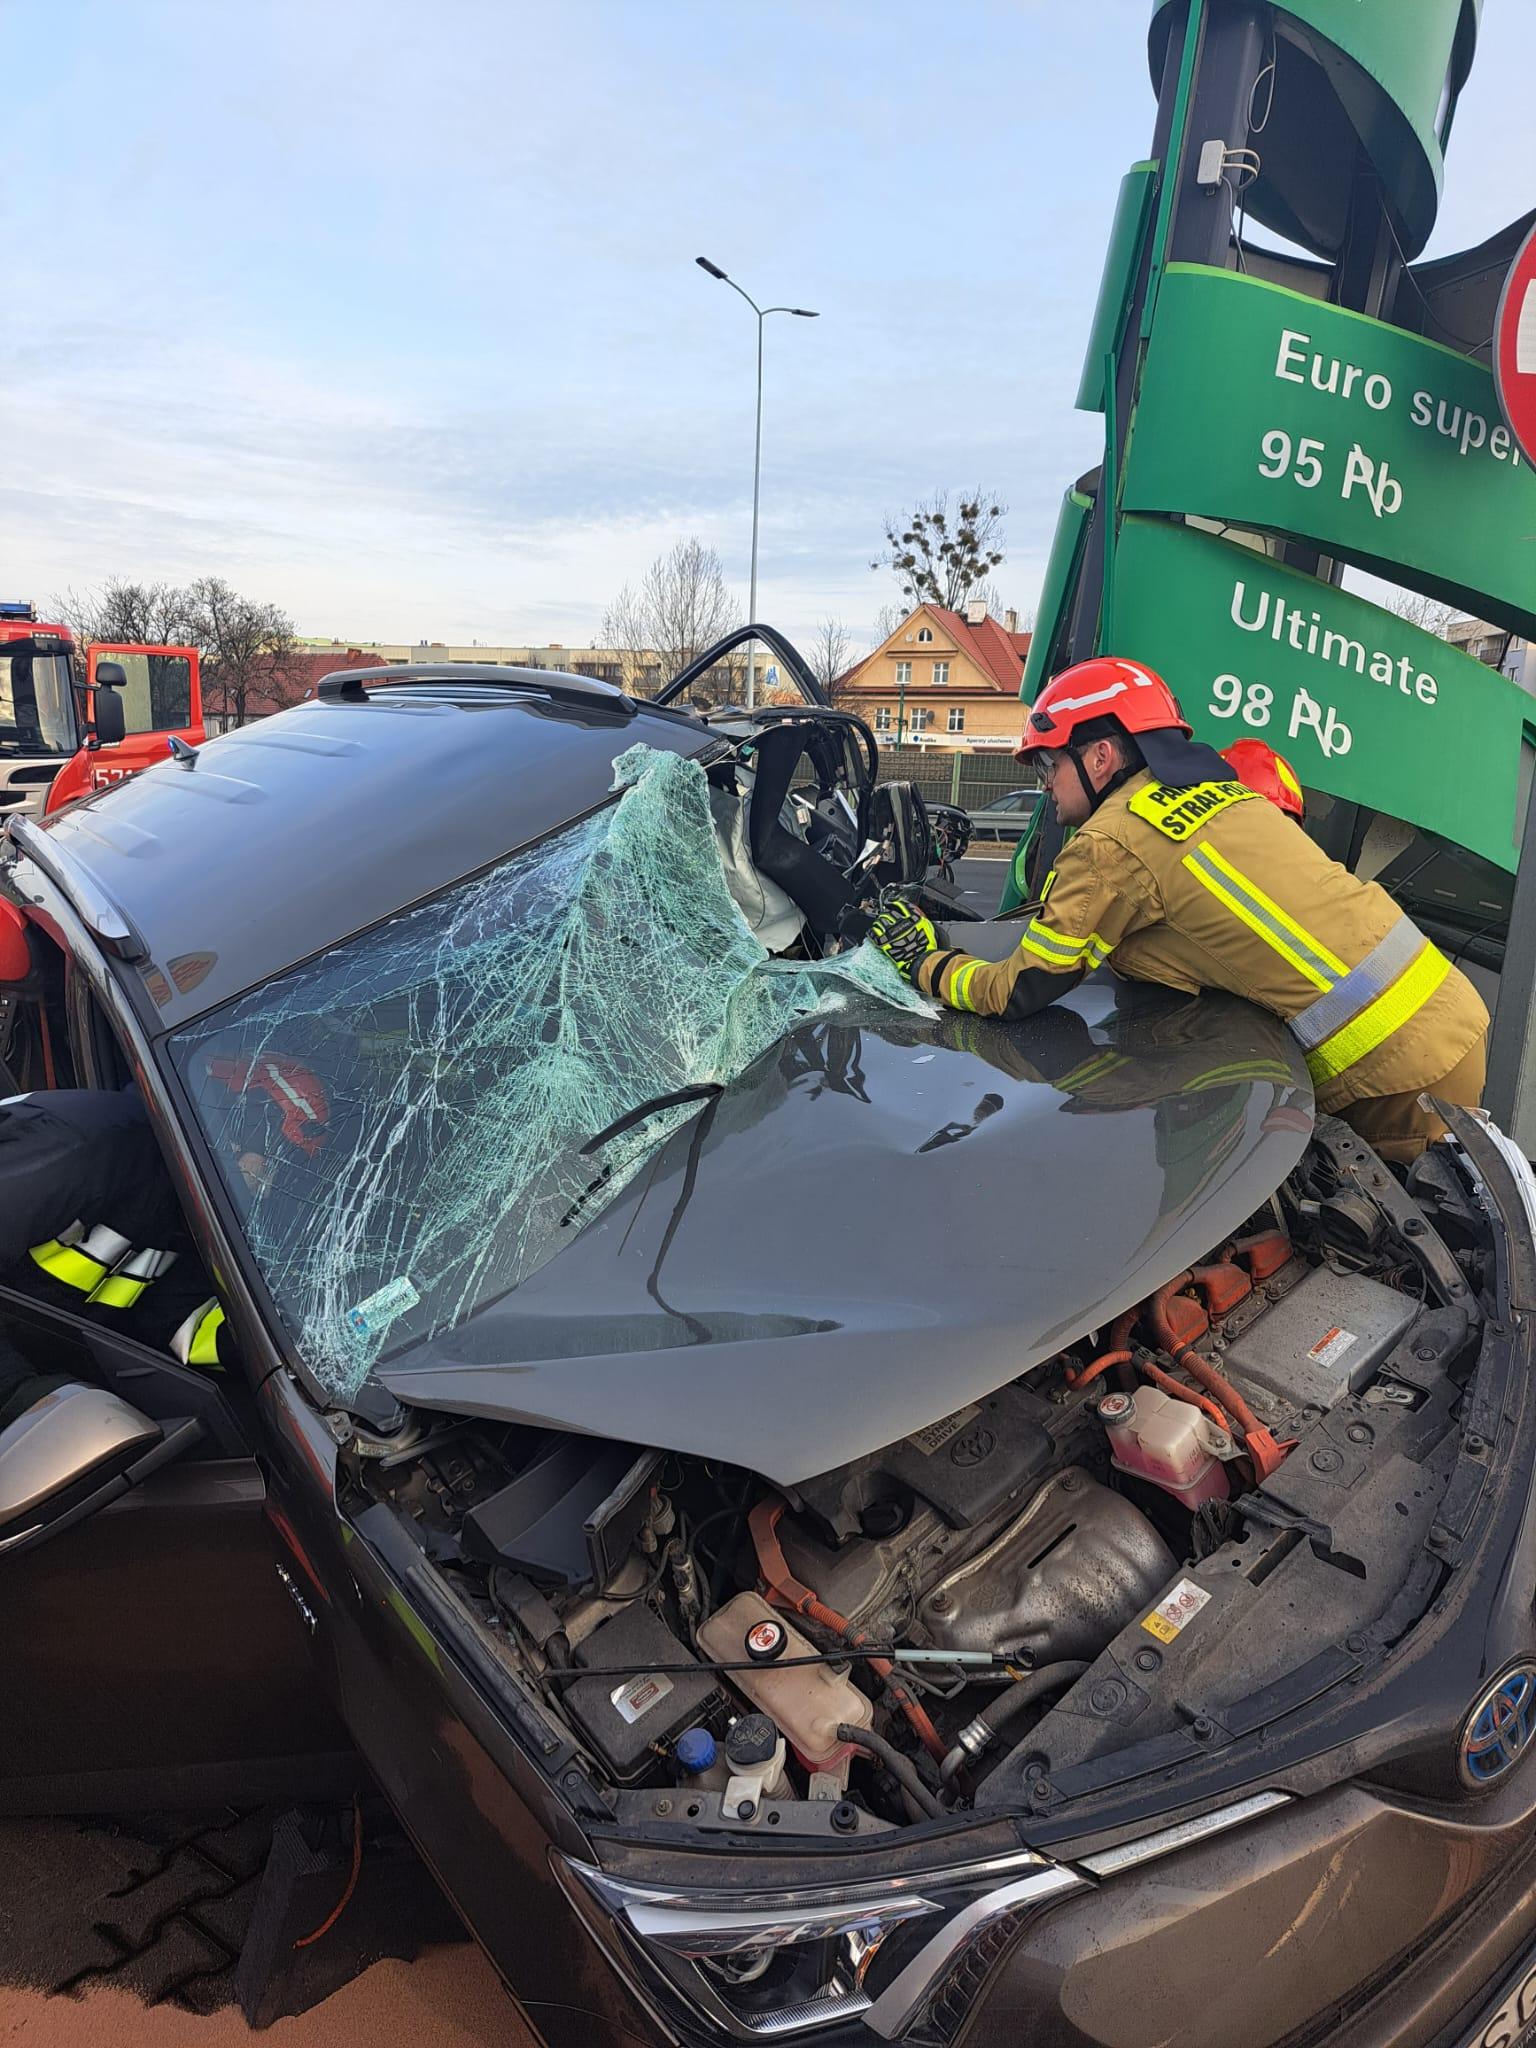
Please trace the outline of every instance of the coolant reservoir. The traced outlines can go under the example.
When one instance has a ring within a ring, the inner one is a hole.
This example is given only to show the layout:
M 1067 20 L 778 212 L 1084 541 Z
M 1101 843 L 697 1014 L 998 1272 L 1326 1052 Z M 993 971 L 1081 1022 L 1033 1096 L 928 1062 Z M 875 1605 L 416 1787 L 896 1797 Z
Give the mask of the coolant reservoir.
M 1113 1464 L 1119 1469 L 1157 1484 L 1192 1511 L 1207 1499 L 1229 1497 L 1228 1479 L 1219 1455 L 1231 1451 L 1231 1439 L 1197 1408 L 1154 1387 L 1142 1386 L 1134 1394 L 1114 1393 L 1101 1398 L 1097 1412 L 1109 1438 Z
M 699 1627 L 696 1640 L 703 1655 L 725 1663 L 749 1663 L 751 1668 L 725 1673 L 726 1680 L 772 1719 L 811 1771 L 846 1772 L 848 1749 L 835 1735 L 838 1724 L 869 1727 L 873 1718 L 873 1703 L 846 1676 L 835 1673 L 827 1664 L 786 1666 L 786 1660 L 817 1654 L 818 1648 L 758 1594 L 749 1592 L 734 1597 Z M 754 1661 L 763 1650 L 781 1644 L 774 1656 L 762 1662 Z

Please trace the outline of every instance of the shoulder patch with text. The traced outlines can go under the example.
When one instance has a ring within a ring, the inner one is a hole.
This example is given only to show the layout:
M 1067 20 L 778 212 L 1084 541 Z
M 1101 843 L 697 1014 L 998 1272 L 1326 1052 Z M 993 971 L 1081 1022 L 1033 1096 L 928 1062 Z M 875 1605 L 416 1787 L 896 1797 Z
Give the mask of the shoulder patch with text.
M 1235 804 L 1252 799 L 1264 800 L 1239 781 L 1219 782 L 1212 781 L 1181 788 L 1153 784 L 1128 799 L 1128 809 L 1171 840 L 1183 840 L 1221 811 Z

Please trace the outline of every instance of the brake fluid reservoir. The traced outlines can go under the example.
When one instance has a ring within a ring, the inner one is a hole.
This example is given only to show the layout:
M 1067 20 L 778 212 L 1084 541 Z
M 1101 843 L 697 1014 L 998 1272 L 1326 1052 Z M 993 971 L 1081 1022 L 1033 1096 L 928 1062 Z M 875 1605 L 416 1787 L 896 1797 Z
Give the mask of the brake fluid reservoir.
M 724 1674 L 728 1682 L 775 1722 L 809 1770 L 839 1773 L 845 1783 L 850 1747 L 837 1741 L 838 1724 L 869 1727 L 873 1719 L 873 1703 L 846 1676 L 835 1673 L 827 1664 L 786 1665 L 786 1660 L 816 1655 L 819 1649 L 756 1592 L 738 1594 L 699 1627 L 696 1640 L 701 1653 L 713 1660 L 750 1666 Z
M 1183 1402 L 1155 1387 L 1142 1386 L 1134 1394 L 1116 1393 L 1102 1397 L 1097 1412 L 1109 1438 L 1113 1463 L 1118 1469 L 1153 1482 L 1192 1511 L 1207 1499 L 1229 1497 L 1229 1482 L 1219 1455 L 1231 1450 L 1231 1439 L 1190 1403 Z

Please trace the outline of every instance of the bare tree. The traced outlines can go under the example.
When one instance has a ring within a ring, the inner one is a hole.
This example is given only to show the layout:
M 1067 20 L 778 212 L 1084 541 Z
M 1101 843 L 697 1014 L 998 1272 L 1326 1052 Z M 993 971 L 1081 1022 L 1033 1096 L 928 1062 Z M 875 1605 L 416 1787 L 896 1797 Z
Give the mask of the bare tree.
M 975 587 L 985 584 L 991 571 L 1005 561 L 1003 520 L 1008 507 L 989 494 L 979 490 L 963 496 L 952 513 L 948 493 L 942 491 L 916 507 L 908 518 L 885 520 L 885 550 L 870 563 L 871 569 L 893 569 L 909 607 L 928 601 L 951 610 L 961 609 Z
M 888 603 L 880 607 L 876 615 L 873 626 L 874 645 L 878 647 L 884 644 L 901 626 L 911 614 L 913 606 Z
M 220 577 L 200 577 L 186 590 L 190 617 L 203 658 L 205 708 L 227 727 L 244 725 L 250 715 L 275 711 L 300 700 L 304 692 L 304 680 L 294 669 L 295 642 L 291 618 L 276 605 L 245 598 Z
M 845 691 L 848 676 L 855 664 L 854 644 L 846 628 L 837 620 L 827 616 L 818 624 L 805 650 L 807 663 L 830 704 L 837 705 Z
M 49 601 L 52 609 L 72 630 L 76 640 L 77 663 L 83 676 L 86 648 L 93 643 L 123 643 L 158 645 L 198 644 L 188 591 L 177 586 L 160 582 L 145 584 L 112 577 L 99 590 L 69 591 Z
M 1455 608 L 1420 592 L 1401 589 L 1387 603 L 1386 609 L 1406 622 L 1438 637 L 1444 637 L 1446 628 L 1461 615 Z
M 655 560 L 637 587 L 626 584 L 603 617 L 603 639 L 622 656 L 625 688 L 635 695 L 649 696 L 741 621 L 739 609 L 727 590 L 717 552 L 692 535 Z M 723 664 L 696 684 L 691 694 L 697 703 L 721 702 L 731 689 L 731 667 Z

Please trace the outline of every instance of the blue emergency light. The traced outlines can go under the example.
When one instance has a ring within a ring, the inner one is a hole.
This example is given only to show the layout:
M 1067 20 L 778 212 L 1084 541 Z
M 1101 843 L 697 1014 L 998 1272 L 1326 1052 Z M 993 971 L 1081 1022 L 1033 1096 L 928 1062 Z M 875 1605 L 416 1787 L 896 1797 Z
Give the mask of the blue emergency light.
M 30 620 L 35 617 L 33 602 L 26 600 L 0 600 L 0 617 L 6 618 Z

